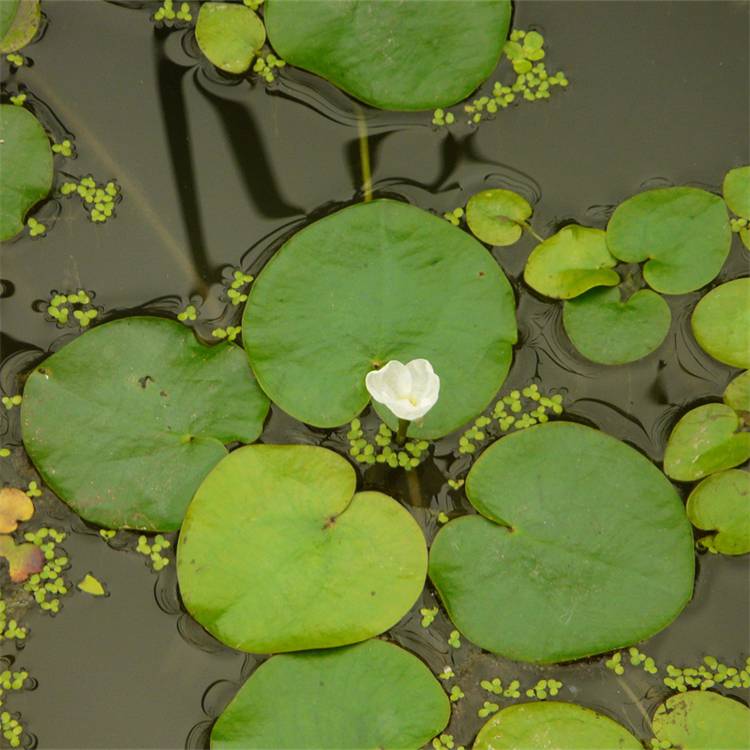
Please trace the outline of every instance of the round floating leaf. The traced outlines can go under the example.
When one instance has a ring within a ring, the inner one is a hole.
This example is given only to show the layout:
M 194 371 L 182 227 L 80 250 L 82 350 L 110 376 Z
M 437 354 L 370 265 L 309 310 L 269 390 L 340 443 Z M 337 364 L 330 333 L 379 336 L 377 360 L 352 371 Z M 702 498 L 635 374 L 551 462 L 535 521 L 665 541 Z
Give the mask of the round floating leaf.
M 8 561 L 10 581 L 17 583 L 25 581 L 31 575 L 41 572 L 45 564 L 45 555 L 40 547 L 31 543 L 24 543 L 16 544 L 13 537 L 4 534 L 0 536 L 0 558 L 4 558 Z
M 541 243 L 531 252 L 524 270 L 524 281 L 542 295 L 559 299 L 571 299 L 596 286 L 614 286 L 620 282 L 619 275 L 613 269 L 617 262 L 608 251 L 604 231 L 576 225 L 568 225 Z
M 201 4 L 195 31 L 197 42 L 204 55 L 217 67 L 228 72 L 237 74 L 245 72 L 249 67 L 254 56 L 265 42 L 265 29 L 262 22 L 252 10 L 244 5 L 232 3 L 211 2 Z
M 642 290 L 635 293 L 626 301 L 622 301 L 620 290 L 616 288 L 591 289 L 576 299 L 566 301 L 564 305 L 563 320 L 565 331 L 578 351 L 589 360 L 608 365 L 618 365 L 638 360 L 648 355 L 659 347 L 668 333 L 671 321 L 671 313 L 669 307 L 662 297 L 650 290 Z
M 0 105 L 0 177 L 0 241 L 11 239 L 23 230 L 26 212 L 46 196 L 51 188 L 53 176 L 53 158 L 49 140 L 41 124 L 27 109 L 13 105 Z
M 33 515 L 34 511 L 34 506 L 31 500 L 27 494 L 21 490 L 16 488 L 7 487 L 0 489 L 0 533 L 9 533 L 15 531 L 19 521 L 22 522 L 29 520 Z
M 532 207 L 523 197 L 511 191 L 502 189 L 490 189 L 474 195 L 467 202 L 466 215 L 467 223 L 472 233 L 483 242 L 497 246 L 513 245 L 522 235 L 524 222 L 532 215 Z
M 750 276 L 728 282 L 713 289 L 698 303 L 693 313 L 691 321 L 693 333 L 701 348 L 714 358 L 723 363 L 745 369 L 750 368 Z
M 437 535 L 430 552 L 429 573 L 454 624 L 466 637 L 483 648 L 515 660 L 548 663 L 575 659 L 616 649 L 645 639 L 667 626 L 690 600 L 693 586 L 694 558 L 692 533 L 682 503 L 673 486 L 649 460 L 625 444 L 597 430 L 565 421 L 538 425 L 502 438 L 484 452 L 469 472 L 466 483 L 467 497 L 480 514 L 464 516 L 447 523 Z
M 723 183 L 723 195 L 726 203 L 732 212 L 738 216 L 750 219 L 750 166 L 744 166 L 730 170 L 725 176 Z
M 406 363 L 416 358 L 427 358 L 440 378 L 440 399 L 425 417 L 411 425 L 409 435 L 434 439 L 457 429 L 480 413 L 494 397 L 509 369 L 516 332 L 513 292 L 501 269 L 480 243 L 448 222 L 407 204 L 384 199 L 350 206 L 310 225 L 291 238 L 268 263 L 252 286 L 244 315 L 243 337 L 250 361 L 264 390 L 280 407 L 299 420 L 320 427 L 334 427 L 353 419 L 369 402 L 364 378 L 369 371 L 393 359 Z M 378 411 L 393 425 L 395 420 L 383 406 Z
M 746 750 L 750 745 L 750 710 L 740 702 L 709 691 L 690 691 L 672 696 L 657 709 L 652 722 L 654 734 L 658 740 L 671 742 L 671 747 L 687 750 Z
M 209 470 L 227 453 L 223 445 L 234 441 L 251 442 L 259 436 L 269 404 L 253 378 L 242 349 L 228 343 L 209 347 L 197 342 L 191 330 L 176 322 L 154 317 L 131 317 L 100 325 L 80 336 L 35 368 L 26 382 L 21 413 L 24 445 L 46 483 L 84 519 L 108 528 L 130 528 L 165 531 L 178 529 L 190 499 Z
M 424 536 L 411 515 L 398 502 L 378 492 L 355 492 L 356 474 L 345 459 L 326 449 L 310 446 L 257 445 L 233 451 L 208 475 L 190 504 L 180 537 L 177 563 L 181 594 L 188 610 L 209 632 L 231 647 L 259 653 L 334 647 L 360 641 L 389 629 L 409 610 L 424 586 L 427 558 Z
M 278 54 L 291 64 L 318 74 L 358 99 L 377 107 L 398 110 L 421 110 L 450 106 L 465 98 L 493 72 L 499 60 L 510 22 L 511 6 L 509 0 L 412 0 L 408 2 L 383 2 L 379 0 L 266 0 L 265 20 L 270 42 Z
M 750 371 L 746 371 L 735 378 L 727 387 L 724 392 L 723 397 L 724 402 L 733 409 L 738 412 L 750 412 Z
M 690 411 L 679 420 L 669 437 L 664 456 L 664 470 L 667 475 L 678 481 L 695 481 L 713 473 L 737 466 L 750 458 L 750 432 L 740 432 L 742 423 L 736 412 L 725 404 L 713 403 L 698 407 Z
M 268 750 L 348 750 L 366 748 L 417 750 L 445 727 L 450 717 L 450 704 L 443 690 L 426 666 L 416 657 L 395 645 L 379 640 L 371 640 L 354 646 L 310 653 L 274 656 L 255 670 L 214 725 L 211 735 L 211 750 Z
M 642 750 L 642 745 L 629 731 L 611 719 L 584 707 L 569 703 L 550 701 L 509 706 L 493 716 L 481 729 L 473 745 L 473 750 L 540 750 L 544 748 L 563 748 L 567 750 Z
M 703 480 L 690 494 L 687 504 L 687 513 L 691 523 L 699 529 L 717 532 L 702 540 L 709 543 L 719 553 L 736 555 L 750 552 L 750 474 L 746 471 L 732 469 L 711 476 Z
M 41 20 L 40 0 L 0 0 L 0 6 L 7 6 L 0 9 L 0 54 L 16 52 L 31 42 L 38 30 Z
M 706 285 L 716 277 L 728 255 L 731 244 L 731 232 L 725 203 L 717 196 L 699 189 L 686 187 L 652 189 L 636 195 L 625 201 L 616 208 L 608 224 L 606 237 L 611 254 L 622 261 L 633 263 L 646 261 L 643 271 L 644 278 L 654 290 L 667 294 L 681 294 L 694 291 Z

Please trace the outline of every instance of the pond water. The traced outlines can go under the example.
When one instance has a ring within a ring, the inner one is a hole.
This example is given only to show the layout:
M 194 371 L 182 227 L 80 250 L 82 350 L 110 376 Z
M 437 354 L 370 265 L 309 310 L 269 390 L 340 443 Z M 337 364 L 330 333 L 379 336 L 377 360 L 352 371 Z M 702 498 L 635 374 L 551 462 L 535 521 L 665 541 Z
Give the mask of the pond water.
M 13 90 L 22 82 L 40 116 L 61 140 L 65 131 L 74 135 L 79 154 L 70 171 L 120 182 L 124 197 L 114 221 L 95 227 L 74 203 L 46 206 L 50 235 L 39 242 L 25 237 L 2 249 L 2 386 L 5 393 L 18 393 L 24 371 L 72 335 L 55 328 L 37 309 L 53 290 L 94 289 L 103 320 L 139 311 L 173 315 L 198 295 L 206 298 L 198 331 L 209 340 L 211 327 L 239 324 L 239 310 L 218 300 L 228 265 L 256 274 L 284 238 L 317 217 L 362 197 L 357 113 L 366 118 L 374 193 L 402 198 L 441 215 L 483 188 L 508 186 L 535 201 L 534 228 L 544 235 L 573 220 L 603 228 L 614 205 L 645 186 L 689 184 L 717 191 L 728 168 L 748 162 L 748 4 L 740 2 L 518 2 L 512 26 L 539 29 L 546 37 L 550 67 L 564 69 L 572 85 L 549 101 L 514 107 L 475 128 L 434 131 L 428 113 L 391 113 L 355 107 L 347 97 L 313 76 L 287 68 L 274 87 L 223 78 L 199 58 L 190 34 L 155 29 L 148 19 L 154 4 L 58 1 L 44 6 L 49 22 L 42 40 L 26 51 L 34 63 L 3 82 Z M 14 660 L 37 680 L 36 689 L 12 695 L 12 703 L 40 748 L 207 748 L 210 725 L 261 658 L 237 653 L 213 640 L 181 609 L 173 563 L 155 576 L 139 555 L 115 551 L 55 499 L 47 496 L 41 504 L 51 524 L 71 532 L 63 545 L 72 559 L 71 581 L 90 571 L 107 584 L 110 598 L 68 597 L 56 618 L 29 613 L 30 637 Z M 545 388 L 564 392 L 567 418 L 591 424 L 625 441 L 659 464 L 669 432 L 680 415 L 698 403 L 718 399 L 736 372 L 701 352 L 689 330 L 689 315 L 701 293 L 667 297 L 674 317 L 667 341 L 651 355 L 626 367 L 593 366 L 573 350 L 562 330 L 560 305 L 537 297 L 520 280 L 533 241 L 524 237 L 517 245 L 492 251 L 515 287 L 521 338 L 504 391 L 540 378 Z M 626 673 L 632 697 L 600 658 L 545 668 L 509 662 L 464 643 L 459 650 L 446 645 L 452 626 L 442 612 L 429 630 L 420 627 L 419 609 L 436 601 L 429 585 L 413 610 L 387 635 L 425 660 L 436 673 L 451 664 L 466 695 L 455 708 L 448 732 L 468 747 L 482 722 L 476 710 L 489 697 L 477 684 L 486 677 L 519 678 L 526 687 L 542 677 L 562 680 L 561 699 L 582 703 L 613 717 L 642 739 L 651 737 L 641 711 L 650 711 L 669 693 L 660 680 L 634 668 Z M 640 647 L 660 664 L 695 665 L 706 653 L 736 664 L 748 653 L 748 557 L 700 555 L 694 599 L 673 625 Z M 456 435 L 438 441 L 433 456 L 416 470 L 423 504 L 414 503 L 413 478 L 377 467 L 362 472 L 361 485 L 387 492 L 406 503 L 431 539 L 436 531 L 435 510 L 471 509 L 461 492 L 451 492 L 444 478 L 460 464 Z M 346 452 L 345 430 L 330 434 L 303 426 L 274 407 L 261 441 L 328 445 Z M 19 450 L 0 464 L 3 485 L 36 478 Z M 747 273 L 747 254 L 735 238 L 731 256 L 713 286 Z M 20 445 L 17 423 L 2 415 L 3 444 Z M 747 703 L 748 691 L 731 691 Z

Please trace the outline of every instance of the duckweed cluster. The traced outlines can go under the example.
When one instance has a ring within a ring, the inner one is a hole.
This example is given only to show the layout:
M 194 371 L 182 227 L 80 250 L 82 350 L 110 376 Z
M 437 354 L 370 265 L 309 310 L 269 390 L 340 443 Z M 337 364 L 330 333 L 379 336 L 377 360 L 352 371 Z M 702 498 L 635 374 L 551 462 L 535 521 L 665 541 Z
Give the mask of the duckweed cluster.
M 25 670 L 13 671 L 6 669 L 0 673 L 0 706 L 4 706 L 5 693 L 12 691 L 18 691 L 24 689 L 27 681 L 29 677 L 29 673 Z M 21 743 L 21 737 L 23 733 L 23 727 L 19 720 L 8 711 L 2 711 L 0 714 L 0 730 L 5 739 L 11 747 L 19 747 Z
M 144 535 L 139 536 L 138 542 L 136 548 L 136 552 L 148 557 L 153 571 L 158 572 L 167 566 L 170 562 L 169 558 L 161 554 L 162 551 L 171 547 L 171 542 L 162 535 L 158 534 L 153 538 L 153 542 L 149 544 L 148 538 Z
M 280 69 L 286 65 L 285 61 L 272 53 L 268 53 L 265 57 L 260 54 L 256 59 L 252 67 L 252 72 L 264 79 L 265 83 L 272 83 L 276 78 L 276 74 L 274 71 Z
M 100 312 L 92 305 L 93 292 L 80 289 L 71 293 L 60 292 L 53 290 L 47 303 L 45 311 L 50 320 L 54 320 L 59 328 L 68 325 L 77 325 L 81 328 L 87 328 Z
M 463 691 L 459 685 L 455 685 L 451 687 L 451 691 L 449 697 L 450 701 L 454 703 L 459 701 L 466 696 Z
M 346 433 L 350 446 L 349 453 L 357 462 L 367 464 L 384 463 L 393 468 L 400 467 L 408 471 L 418 466 L 425 456 L 429 443 L 423 440 L 409 440 L 402 446 L 394 445 L 394 432 L 384 424 L 380 424 L 377 433 L 372 441 L 365 437 L 360 419 L 356 418 L 350 422 L 350 430 Z
M 518 430 L 549 421 L 549 412 L 556 416 L 563 413 L 563 396 L 559 394 L 544 397 L 536 384 L 531 384 L 521 390 L 514 390 L 496 402 L 489 416 L 483 415 L 477 418 L 472 426 L 459 439 L 459 454 L 471 454 L 476 452 L 478 445 L 490 437 L 490 429 L 506 432 L 512 428 Z
M 457 649 L 461 647 L 460 635 L 459 631 L 454 629 L 449 635 L 448 641 L 448 645 L 455 649 Z
M 421 621 L 421 625 L 423 628 L 427 628 L 431 625 L 438 613 L 438 607 L 431 608 L 420 608 Z
M 663 678 L 663 683 L 668 687 L 678 692 L 685 692 L 692 689 L 698 689 L 704 691 L 714 687 L 720 686 L 727 690 L 739 688 L 750 688 L 750 657 L 746 658 L 744 665 L 733 666 L 722 663 L 712 656 L 705 656 L 702 663 L 694 667 L 678 668 L 671 664 L 666 667 L 667 677 Z
M 443 213 L 443 218 L 450 222 L 453 226 L 459 226 L 463 217 L 465 212 L 463 207 L 458 207 L 450 211 Z
M 65 181 L 60 188 L 60 194 L 64 197 L 69 197 L 73 195 L 78 195 L 89 215 L 90 220 L 95 223 L 103 223 L 115 216 L 115 206 L 122 199 L 121 189 L 114 179 L 104 183 L 97 183 L 90 174 L 77 181 Z
M 177 315 L 177 319 L 182 322 L 191 321 L 195 321 L 197 318 L 197 310 L 195 306 L 190 304 L 181 310 Z
M 11 450 L 5 447 L 1 447 L 3 448 L 0 448 L 0 458 L 6 458 L 10 456 L 11 454 Z
M 24 93 L 20 93 L 12 96 L 10 98 L 11 103 L 16 106 L 23 106 L 27 99 L 27 95 Z
M 749 223 L 748 219 L 744 218 L 730 218 L 730 224 L 732 232 L 737 233 L 747 228 Z
M 456 750 L 464 750 L 464 746 L 459 746 L 456 748 L 453 736 L 448 734 L 443 733 L 432 740 L 432 746 L 434 750 Z
M 165 22 L 169 23 L 174 22 L 190 23 L 193 19 L 190 6 L 188 2 L 182 2 L 178 10 L 175 10 L 173 0 L 163 0 L 162 4 L 152 16 L 152 21 L 158 24 Z
M 557 680 L 551 679 L 540 679 L 530 688 L 525 691 L 526 697 L 535 698 L 542 701 L 546 700 L 548 696 L 555 697 L 563 685 L 563 683 Z
M 211 333 L 212 336 L 221 340 L 226 340 L 232 342 L 236 340 L 241 333 L 241 326 L 229 326 L 226 328 L 214 328 Z
M 443 108 L 438 108 L 434 110 L 432 121 L 432 124 L 438 127 L 454 124 L 455 120 L 455 115 L 451 112 L 446 112 Z
M 39 608 L 53 615 L 60 611 L 61 605 L 59 597 L 67 595 L 70 591 L 69 583 L 63 578 L 63 571 L 69 567 L 69 559 L 62 550 L 57 548 L 66 538 L 66 533 L 58 529 L 43 527 L 34 532 L 25 532 L 24 537 L 25 541 L 35 544 L 42 550 L 45 558 L 45 564 L 41 572 L 31 575 L 23 585 L 23 589 L 32 595 Z
M 441 672 L 437 675 L 439 679 L 444 680 L 448 680 L 454 678 L 455 674 L 452 668 L 448 665 L 446 665 Z
M 253 276 L 249 274 L 245 274 L 241 269 L 233 269 L 232 274 L 232 280 L 226 292 L 226 295 L 233 306 L 237 306 L 243 303 L 247 300 L 247 293 L 242 289 L 254 280 Z
M 29 231 L 29 235 L 33 238 L 45 235 L 47 230 L 46 226 L 33 217 L 31 217 L 27 220 L 26 225 Z
M 493 702 L 488 701 L 484 701 L 483 705 L 477 712 L 477 716 L 481 718 L 485 718 L 495 713 L 499 710 L 499 705 Z
M 16 67 L 22 67 L 25 63 L 25 58 L 21 54 L 15 53 L 11 53 L 6 55 L 6 60 L 12 65 Z
M 60 144 L 52 143 L 51 150 L 55 153 L 67 158 L 72 158 L 74 153 L 73 144 L 69 139 L 64 139 Z
M 1 400 L 2 400 L 2 404 L 6 410 L 10 410 L 22 404 L 23 398 L 21 394 L 17 394 L 10 396 L 3 396 Z
M 658 668 L 653 658 L 648 656 L 642 652 L 636 647 L 630 647 L 628 650 L 630 664 L 634 666 L 641 666 L 646 673 L 653 674 L 658 673 Z
M 26 628 L 19 625 L 19 623 L 13 618 L 8 619 L 6 602 L 0 598 L 0 642 L 7 640 L 13 640 L 22 641 L 26 639 L 28 632 Z

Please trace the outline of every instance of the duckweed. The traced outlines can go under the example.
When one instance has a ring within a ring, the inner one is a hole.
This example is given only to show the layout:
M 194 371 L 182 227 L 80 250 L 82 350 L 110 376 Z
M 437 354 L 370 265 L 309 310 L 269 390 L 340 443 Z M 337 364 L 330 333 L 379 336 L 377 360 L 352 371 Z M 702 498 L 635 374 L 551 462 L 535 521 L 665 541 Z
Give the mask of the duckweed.
M 226 328 L 217 328 L 212 330 L 212 336 L 221 340 L 227 340 L 231 342 L 235 341 L 241 332 L 241 326 L 229 326 Z
M 29 234 L 32 238 L 45 235 L 48 227 L 31 216 L 27 221 L 26 225 L 29 230 Z
M 380 424 L 377 432 L 371 440 L 365 437 L 360 418 L 356 418 L 351 422 L 347 437 L 350 445 L 349 454 L 359 463 L 364 463 L 370 465 L 377 463 L 384 463 L 393 468 L 399 467 L 408 471 L 418 466 L 425 456 L 429 443 L 423 440 L 414 440 L 408 441 L 402 446 L 395 445 L 395 433 L 384 424 Z
M 480 687 L 487 691 L 497 695 L 501 695 L 503 691 L 502 681 L 497 677 L 490 680 L 482 680 L 480 683 Z
M 25 58 L 21 55 L 17 53 L 11 53 L 6 55 L 6 60 L 11 64 L 17 67 L 22 67 L 25 63 Z
M 27 95 L 24 93 L 20 93 L 12 96 L 10 98 L 11 103 L 16 106 L 23 106 L 27 99 Z
M 2 396 L 2 403 L 6 410 L 10 410 L 17 406 L 20 406 L 22 402 L 22 395 L 17 394 L 10 396 Z
M 5 447 L 1 447 L 3 448 L 0 448 L 0 458 L 5 458 L 9 457 L 11 454 L 11 450 Z
M 72 142 L 68 139 L 64 139 L 60 144 L 55 143 L 50 147 L 53 153 L 59 154 L 67 158 L 71 158 L 74 152 Z
M 89 292 L 80 289 L 74 292 L 65 293 L 53 290 L 46 304 L 45 311 L 50 320 L 54 320 L 59 328 L 68 325 L 77 325 L 81 328 L 87 328 L 100 313 L 92 304 L 93 291 Z
M 29 677 L 29 673 L 25 670 L 13 671 L 6 669 L 0 673 L 0 706 L 4 706 L 5 693 L 12 691 L 18 691 L 24 689 L 27 681 Z M 2 711 L 0 714 L 0 730 L 3 736 L 11 747 L 19 747 L 21 743 L 21 737 L 23 733 L 23 727 L 18 718 L 7 711 Z
M 706 656 L 701 664 L 694 667 L 687 667 L 679 668 L 671 664 L 667 665 L 666 670 L 667 676 L 663 680 L 664 685 L 678 692 L 685 692 L 691 689 L 707 690 L 718 686 L 728 690 L 739 688 L 750 688 L 750 656 L 745 660 L 744 665 L 736 666 L 728 666 L 712 656 Z
M 6 602 L 0 598 L 0 642 L 4 640 L 16 640 L 20 641 L 25 640 L 27 633 L 26 627 L 21 627 L 15 619 L 8 619 L 7 608 Z
M 115 537 L 117 530 L 103 529 L 99 529 L 99 534 L 101 538 L 107 541 Z
M 149 545 L 148 538 L 144 535 L 140 535 L 138 541 L 136 548 L 136 552 L 148 557 L 153 571 L 158 572 L 167 566 L 170 562 L 169 558 L 161 554 L 162 550 L 165 550 L 171 547 L 171 542 L 165 538 L 162 534 L 158 534 L 153 538 L 153 542 Z
M 618 651 L 610 658 L 605 661 L 605 667 L 613 672 L 618 675 L 624 674 L 624 667 L 622 664 L 622 653 Z
M 266 83 L 272 83 L 276 77 L 275 69 L 280 69 L 286 65 L 285 61 L 279 58 L 270 52 L 264 57 L 260 54 L 256 59 L 251 70 L 260 77 L 264 79 Z
M 434 750 L 453 750 L 454 746 L 454 739 L 452 735 L 446 734 L 441 734 L 440 736 L 433 739 L 431 743 Z
M 442 525 L 443 524 L 447 523 L 450 519 L 448 515 L 444 512 L 440 511 L 437 517 L 437 522 Z
M 60 195 L 64 197 L 79 196 L 92 222 L 97 223 L 103 223 L 115 216 L 115 206 L 122 198 L 121 189 L 114 179 L 104 183 L 97 183 L 90 174 L 77 181 L 65 181 L 60 188 Z
M 69 567 L 69 558 L 57 547 L 67 536 L 64 531 L 52 528 L 43 527 L 34 532 L 25 532 L 24 537 L 25 541 L 35 544 L 43 551 L 45 559 L 45 565 L 40 573 L 31 575 L 23 585 L 23 589 L 31 594 L 40 609 L 54 615 L 59 612 L 61 606 L 59 597 L 67 595 L 70 591 L 69 584 L 62 576 L 63 571 Z
M 453 113 L 444 111 L 441 107 L 434 110 L 432 121 L 432 124 L 438 127 L 448 126 L 455 122 L 455 117 Z
M 38 485 L 37 481 L 31 481 L 28 486 L 26 493 L 30 498 L 39 497 L 42 495 L 42 492 Z
M 459 685 L 455 685 L 451 687 L 451 691 L 449 697 L 450 701 L 455 703 L 461 700 L 465 695 Z
M 538 700 L 546 700 L 548 696 L 551 697 L 555 697 L 564 683 L 553 679 L 541 679 L 533 686 L 526 690 L 526 697 L 535 698 Z
M 463 207 L 458 207 L 450 211 L 443 213 L 443 217 L 448 221 L 455 226 L 459 226 L 465 212 Z
M 197 310 L 195 306 L 190 304 L 177 314 L 177 319 L 182 322 L 189 321 L 195 321 L 197 318 Z
M 521 696 L 520 689 L 520 681 L 514 678 L 508 685 L 503 692 L 503 696 L 507 698 L 517 698 Z
M 434 607 L 432 608 L 420 608 L 420 614 L 422 615 L 421 624 L 422 628 L 427 628 L 431 625 L 435 618 L 438 613 L 438 607 Z
M 478 709 L 477 716 L 481 718 L 485 718 L 490 715 L 496 713 L 499 709 L 499 705 L 495 703 L 487 701 L 484 701 L 482 708 Z
M 159 24 L 166 22 L 169 26 L 173 22 L 191 23 L 193 19 L 189 3 L 183 1 L 180 5 L 179 10 L 175 11 L 173 0 L 163 0 L 162 4 L 155 12 L 152 17 L 153 22 Z
M 448 640 L 448 644 L 453 648 L 457 649 L 461 647 L 460 634 L 458 630 L 452 630 L 449 636 Z
M 438 678 L 442 680 L 448 680 L 454 678 L 455 674 L 452 668 L 447 664 L 443 669 L 438 675 Z
M 233 306 L 237 306 L 243 303 L 247 300 L 247 293 L 242 289 L 254 280 L 254 276 L 244 273 L 240 268 L 232 269 L 232 279 L 226 291 L 226 295 Z

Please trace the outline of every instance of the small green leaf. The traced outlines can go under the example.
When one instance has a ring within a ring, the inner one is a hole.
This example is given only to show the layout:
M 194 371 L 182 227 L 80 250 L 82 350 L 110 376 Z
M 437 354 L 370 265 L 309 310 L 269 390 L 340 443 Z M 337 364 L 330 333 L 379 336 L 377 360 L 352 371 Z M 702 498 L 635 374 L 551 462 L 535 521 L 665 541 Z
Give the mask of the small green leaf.
M 692 524 L 700 529 L 717 533 L 701 540 L 710 542 L 711 547 L 724 554 L 738 555 L 750 552 L 750 473 L 742 470 L 733 469 L 708 476 L 690 494 L 687 504 L 687 514 Z
M 25 581 L 30 575 L 38 573 L 43 569 L 45 562 L 45 555 L 40 547 L 32 543 L 24 543 L 16 544 L 12 536 L 1 534 L 0 539 L 0 558 L 4 558 L 8 561 L 10 581 L 16 583 Z
M 671 696 L 657 709 L 652 721 L 654 733 L 657 739 L 671 743 L 671 747 L 687 750 L 745 750 L 750 746 L 750 710 L 740 702 L 709 691 L 690 691 Z
M 0 54 L 16 52 L 31 42 L 38 30 L 41 20 L 40 0 L 0 0 L 0 6 L 4 6 L 0 12 Z
M 466 209 L 466 217 L 469 228 L 476 237 L 482 241 L 497 246 L 513 245 L 523 234 L 523 223 L 532 215 L 532 208 L 524 198 L 510 190 L 492 189 L 475 194 L 469 199 Z
M 731 169 L 726 175 L 723 182 L 723 193 L 724 199 L 731 211 L 739 217 L 750 219 L 750 165 Z
M 98 597 L 107 595 L 107 591 L 99 580 L 90 574 L 86 574 L 82 580 L 77 584 L 77 588 L 83 592 Z
M 743 277 L 723 284 L 713 289 L 700 300 L 692 314 L 691 323 L 693 333 L 701 348 L 718 361 L 736 367 L 744 369 L 750 368 L 750 277 Z
M 493 716 L 481 729 L 473 745 L 473 750 L 540 750 L 544 748 L 563 748 L 567 750 L 642 750 L 642 745 L 628 730 L 613 720 L 590 709 L 570 703 L 548 701 L 509 706 Z
M 724 392 L 723 397 L 724 402 L 733 409 L 738 412 L 750 412 L 750 371 L 745 371 L 736 377 L 727 387 Z
M 577 298 L 565 301 L 563 315 L 565 331 L 578 351 L 591 361 L 608 365 L 620 365 L 641 359 L 657 349 L 665 339 L 671 323 L 670 308 L 661 296 L 648 289 L 640 290 L 623 302 L 619 288 L 597 288 L 590 290 Z
M 608 223 L 606 237 L 609 250 L 614 257 L 629 263 L 645 262 L 643 270 L 644 278 L 651 288 L 664 294 L 677 295 L 697 290 L 709 283 L 718 275 L 728 255 L 732 239 L 726 207 L 721 198 L 703 190 L 687 187 L 671 187 L 646 191 L 629 198 L 617 207 Z
M 725 404 L 713 403 L 697 407 L 686 414 L 679 420 L 669 437 L 664 456 L 664 471 L 670 478 L 680 481 L 695 481 L 713 473 L 737 466 L 750 458 L 750 432 L 741 432 L 741 420 L 734 410 Z
M 620 278 L 614 268 L 617 262 L 608 251 L 604 231 L 577 225 L 568 225 L 533 249 L 527 261 L 524 271 L 524 281 L 536 291 L 545 296 L 560 299 L 571 299 L 594 287 L 618 285 Z
M 0 105 L 0 177 L 0 241 L 6 241 L 18 235 L 23 229 L 27 212 L 48 194 L 52 185 L 53 173 L 53 157 L 49 140 L 41 124 L 26 108 L 10 105 Z
M 424 664 L 416 657 L 395 645 L 379 640 L 372 640 L 354 646 L 315 652 L 273 656 L 254 671 L 213 726 L 210 743 L 213 750 L 247 750 L 251 748 L 285 748 L 297 750 L 348 750 L 368 748 L 390 748 L 402 750 L 417 750 L 445 728 L 450 716 L 450 706 L 444 691 Z
M 262 22 L 251 9 L 241 4 L 217 2 L 208 2 L 201 4 L 195 31 L 197 41 L 202 52 L 212 63 L 221 69 L 231 73 L 238 74 L 245 72 L 250 66 L 252 59 L 265 42 L 265 29 Z

